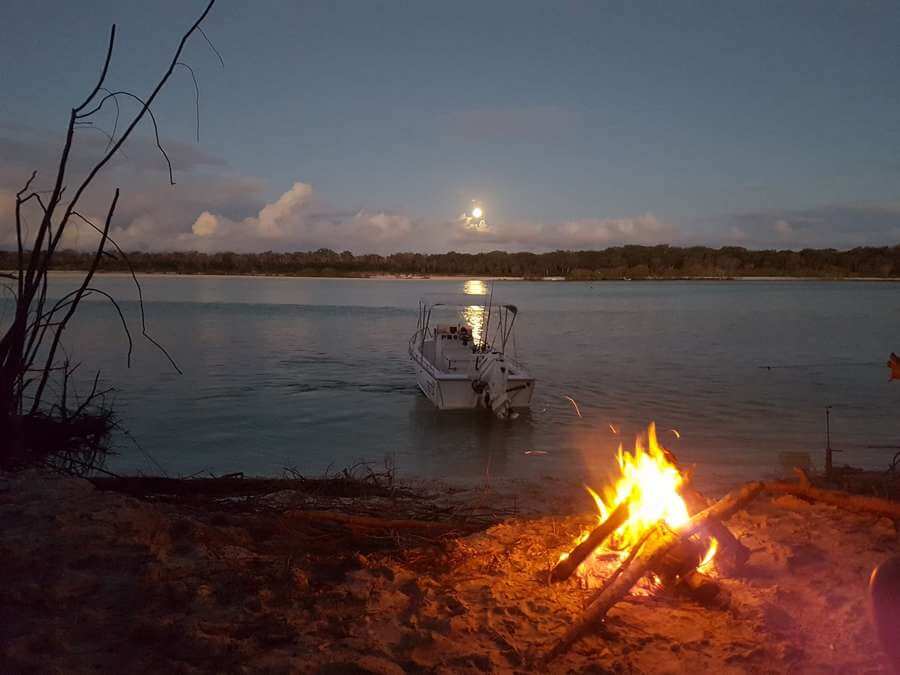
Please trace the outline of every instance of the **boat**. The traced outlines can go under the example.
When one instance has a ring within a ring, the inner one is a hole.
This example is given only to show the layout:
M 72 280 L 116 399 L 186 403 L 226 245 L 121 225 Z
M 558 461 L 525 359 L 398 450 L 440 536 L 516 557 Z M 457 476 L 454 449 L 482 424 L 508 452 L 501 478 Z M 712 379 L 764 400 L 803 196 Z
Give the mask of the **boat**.
M 409 340 L 409 356 L 414 363 L 418 387 L 438 410 L 487 409 L 502 419 L 517 416 L 517 410 L 530 407 L 536 381 L 516 357 L 514 328 L 518 310 L 515 305 L 493 300 L 492 295 L 448 294 L 426 294 L 420 299 L 416 331 Z M 449 314 L 449 319 L 440 318 Z

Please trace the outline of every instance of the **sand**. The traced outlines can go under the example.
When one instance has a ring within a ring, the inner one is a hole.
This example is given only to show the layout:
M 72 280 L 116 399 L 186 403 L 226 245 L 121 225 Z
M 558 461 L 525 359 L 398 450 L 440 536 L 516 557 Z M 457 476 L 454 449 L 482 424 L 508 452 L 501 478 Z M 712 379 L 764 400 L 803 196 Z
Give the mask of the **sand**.
M 355 536 L 339 528 L 312 531 L 295 526 L 311 503 L 308 496 L 280 493 L 255 502 L 252 509 L 234 508 L 241 500 L 223 500 L 220 506 L 145 501 L 97 489 L 85 480 L 32 473 L 0 476 L 0 574 L 0 658 L 3 672 L 114 672 L 433 673 L 540 672 L 536 660 L 569 625 L 590 593 L 578 579 L 549 586 L 547 570 L 582 528 L 594 522 L 579 487 L 556 481 L 483 487 L 474 491 L 432 486 L 433 510 L 475 499 L 493 505 L 504 517 L 484 531 L 439 540 L 396 533 L 392 542 Z M 897 525 L 889 519 L 858 515 L 789 497 L 761 497 L 729 522 L 733 530 L 754 552 L 743 576 L 719 579 L 729 595 L 727 603 L 709 608 L 663 591 L 636 595 L 612 609 L 604 627 L 550 667 L 549 672 L 888 673 L 869 622 L 866 597 L 867 577 L 878 562 L 899 551 Z M 380 496 L 361 505 L 338 499 L 315 508 L 346 508 L 398 518 L 408 506 Z

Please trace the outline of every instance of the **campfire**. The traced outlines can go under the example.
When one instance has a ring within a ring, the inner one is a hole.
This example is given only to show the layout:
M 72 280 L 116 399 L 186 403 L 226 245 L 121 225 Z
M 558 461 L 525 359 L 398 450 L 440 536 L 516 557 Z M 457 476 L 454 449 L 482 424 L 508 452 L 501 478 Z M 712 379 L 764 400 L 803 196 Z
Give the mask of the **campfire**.
M 582 617 L 554 647 L 548 656 L 552 658 L 566 650 L 595 624 L 603 619 L 610 608 L 635 589 L 636 593 L 653 593 L 665 590 L 705 603 L 722 601 L 720 587 L 712 573 L 714 565 L 722 574 L 732 573 L 742 567 L 749 556 L 749 550 L 736 539 L 723 522 L 750 501 L 763 488 L 761 483 L 749 484 L 712 505 L 690 484 L 690 473 L 680 467 L 674 455 L 659 443 L 655 425 L 651 423 L 646 434 L 637 438 L 632 451 L 626 451 L 621 444 L 617 453 L 618 477 L 599 493 L 588 488 L 598 510 L 597 526 L 583 532 L 574 543 L 572 550 L 563 554 L 551 572 L 551 581 L 560 582 L 574 575 L 588 588 L 596 589 Z

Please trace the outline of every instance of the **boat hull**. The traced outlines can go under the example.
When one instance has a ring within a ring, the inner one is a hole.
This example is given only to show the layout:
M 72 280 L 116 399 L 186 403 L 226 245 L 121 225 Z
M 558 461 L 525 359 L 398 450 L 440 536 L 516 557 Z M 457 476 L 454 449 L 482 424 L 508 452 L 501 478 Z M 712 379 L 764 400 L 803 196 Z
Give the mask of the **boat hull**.
M 417 385 L 424 395 L 440 410 L 476 409 L 483 406 L 483 397 L 476 392 L 472 379 L 464 375 L 447 374 L 428 367 L 414 357 Z M 509 376 L 507 389 L 511 409 L 529 408 L 533 396 L 535 379 L 529 376 Z

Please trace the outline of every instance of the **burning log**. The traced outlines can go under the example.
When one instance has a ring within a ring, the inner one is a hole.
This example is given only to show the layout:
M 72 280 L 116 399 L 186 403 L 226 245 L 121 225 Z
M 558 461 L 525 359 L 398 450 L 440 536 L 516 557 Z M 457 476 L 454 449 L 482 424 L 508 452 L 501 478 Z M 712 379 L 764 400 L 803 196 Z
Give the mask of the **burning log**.
M 655 569 L 675 546 L 714 520 L 725 520 L 749 503 L 763 488 L 763 483 L 755 482 L 744 486 L 692 517 L 685 526 L 677 530 L 669 529 L 661 523 L 656 525 L 647 537 L 638 544 L 641 548 L 640 552 L 626 560 L 616 577 L 601 590 L 576 623 L 554 645 L 544 658 L 544 664 L 549 663 L 565 652 L 591 629 L 593 625 L 603 620 L 610 609 L 629 592 L 634 585 L 649 571 Z
M 743 568 L 750 556 L 750 550 L 735 537 L 727 526 L 717 519 L 711 519 L 705 527 L 706 533 L 717 540 L 719 549 L 717 564 L 729 575 L 734 573 Z M 687 486 L 682 493 L 689 510 L 693 514 L 702 511 L 709 505 L 705 497 L 694 488 Z
M 889 501 L 881 498 L 856 495 L 841 491 L 821 489 L 813 486 L 804 472 L 798 469 L 797 473 L 800 479 L 800 483 L 793 483 L 782 481 L 766 482 L 765 487 L 766 491 L 773 493 L 789 494 L 809 500 L 823 502 L 849 511 L 869 513 L 894 519 L 900 521 L 900 503 Z
M 698 537 L 690 537 L 682 540 L 664 555 L 660 561 L 653 569 L 668 586 L 700 603 L 705 604 L 709 603 L 717 598 L 721 589 L 718 583 L 712 578 L 697 570 L 704 558 L 705 548 L 704 544 Z
M 726 526 L 716 519 L 712 519 L 706 526 L 706 532 L 717 540 L 719 547 L 719 565 L 725 568 L 728 573 L 732 574 L 743 568 L 750 556 L 750 550 L 739 541 Z M 709 501 L 687 481 L 682 490 L 682 495 L 691 514 L 697 513 L 709 507 Z M 664 449 L 666 456 L 674 466 L 679 467 L 678 459 L 670 450 Z
M 711 603 L 719 597 L 721 591 L 721 587 L 714 579 L 707 575 L 696 570 L 692 570 L 681 577 L 677 588 L 687 594 L 693 599 L 702 604 L 706 604 Z
M 552 571 L 550 577 L 551 581 L 557 582 L 567 579 L 590 554 L 599 546 L 627 520 L 630 514 L 629 500 L 625 499 L 621 502 L 603 522 L 592 531 L 586 539 L 579 544 L 563 559 L 559 561 Z

